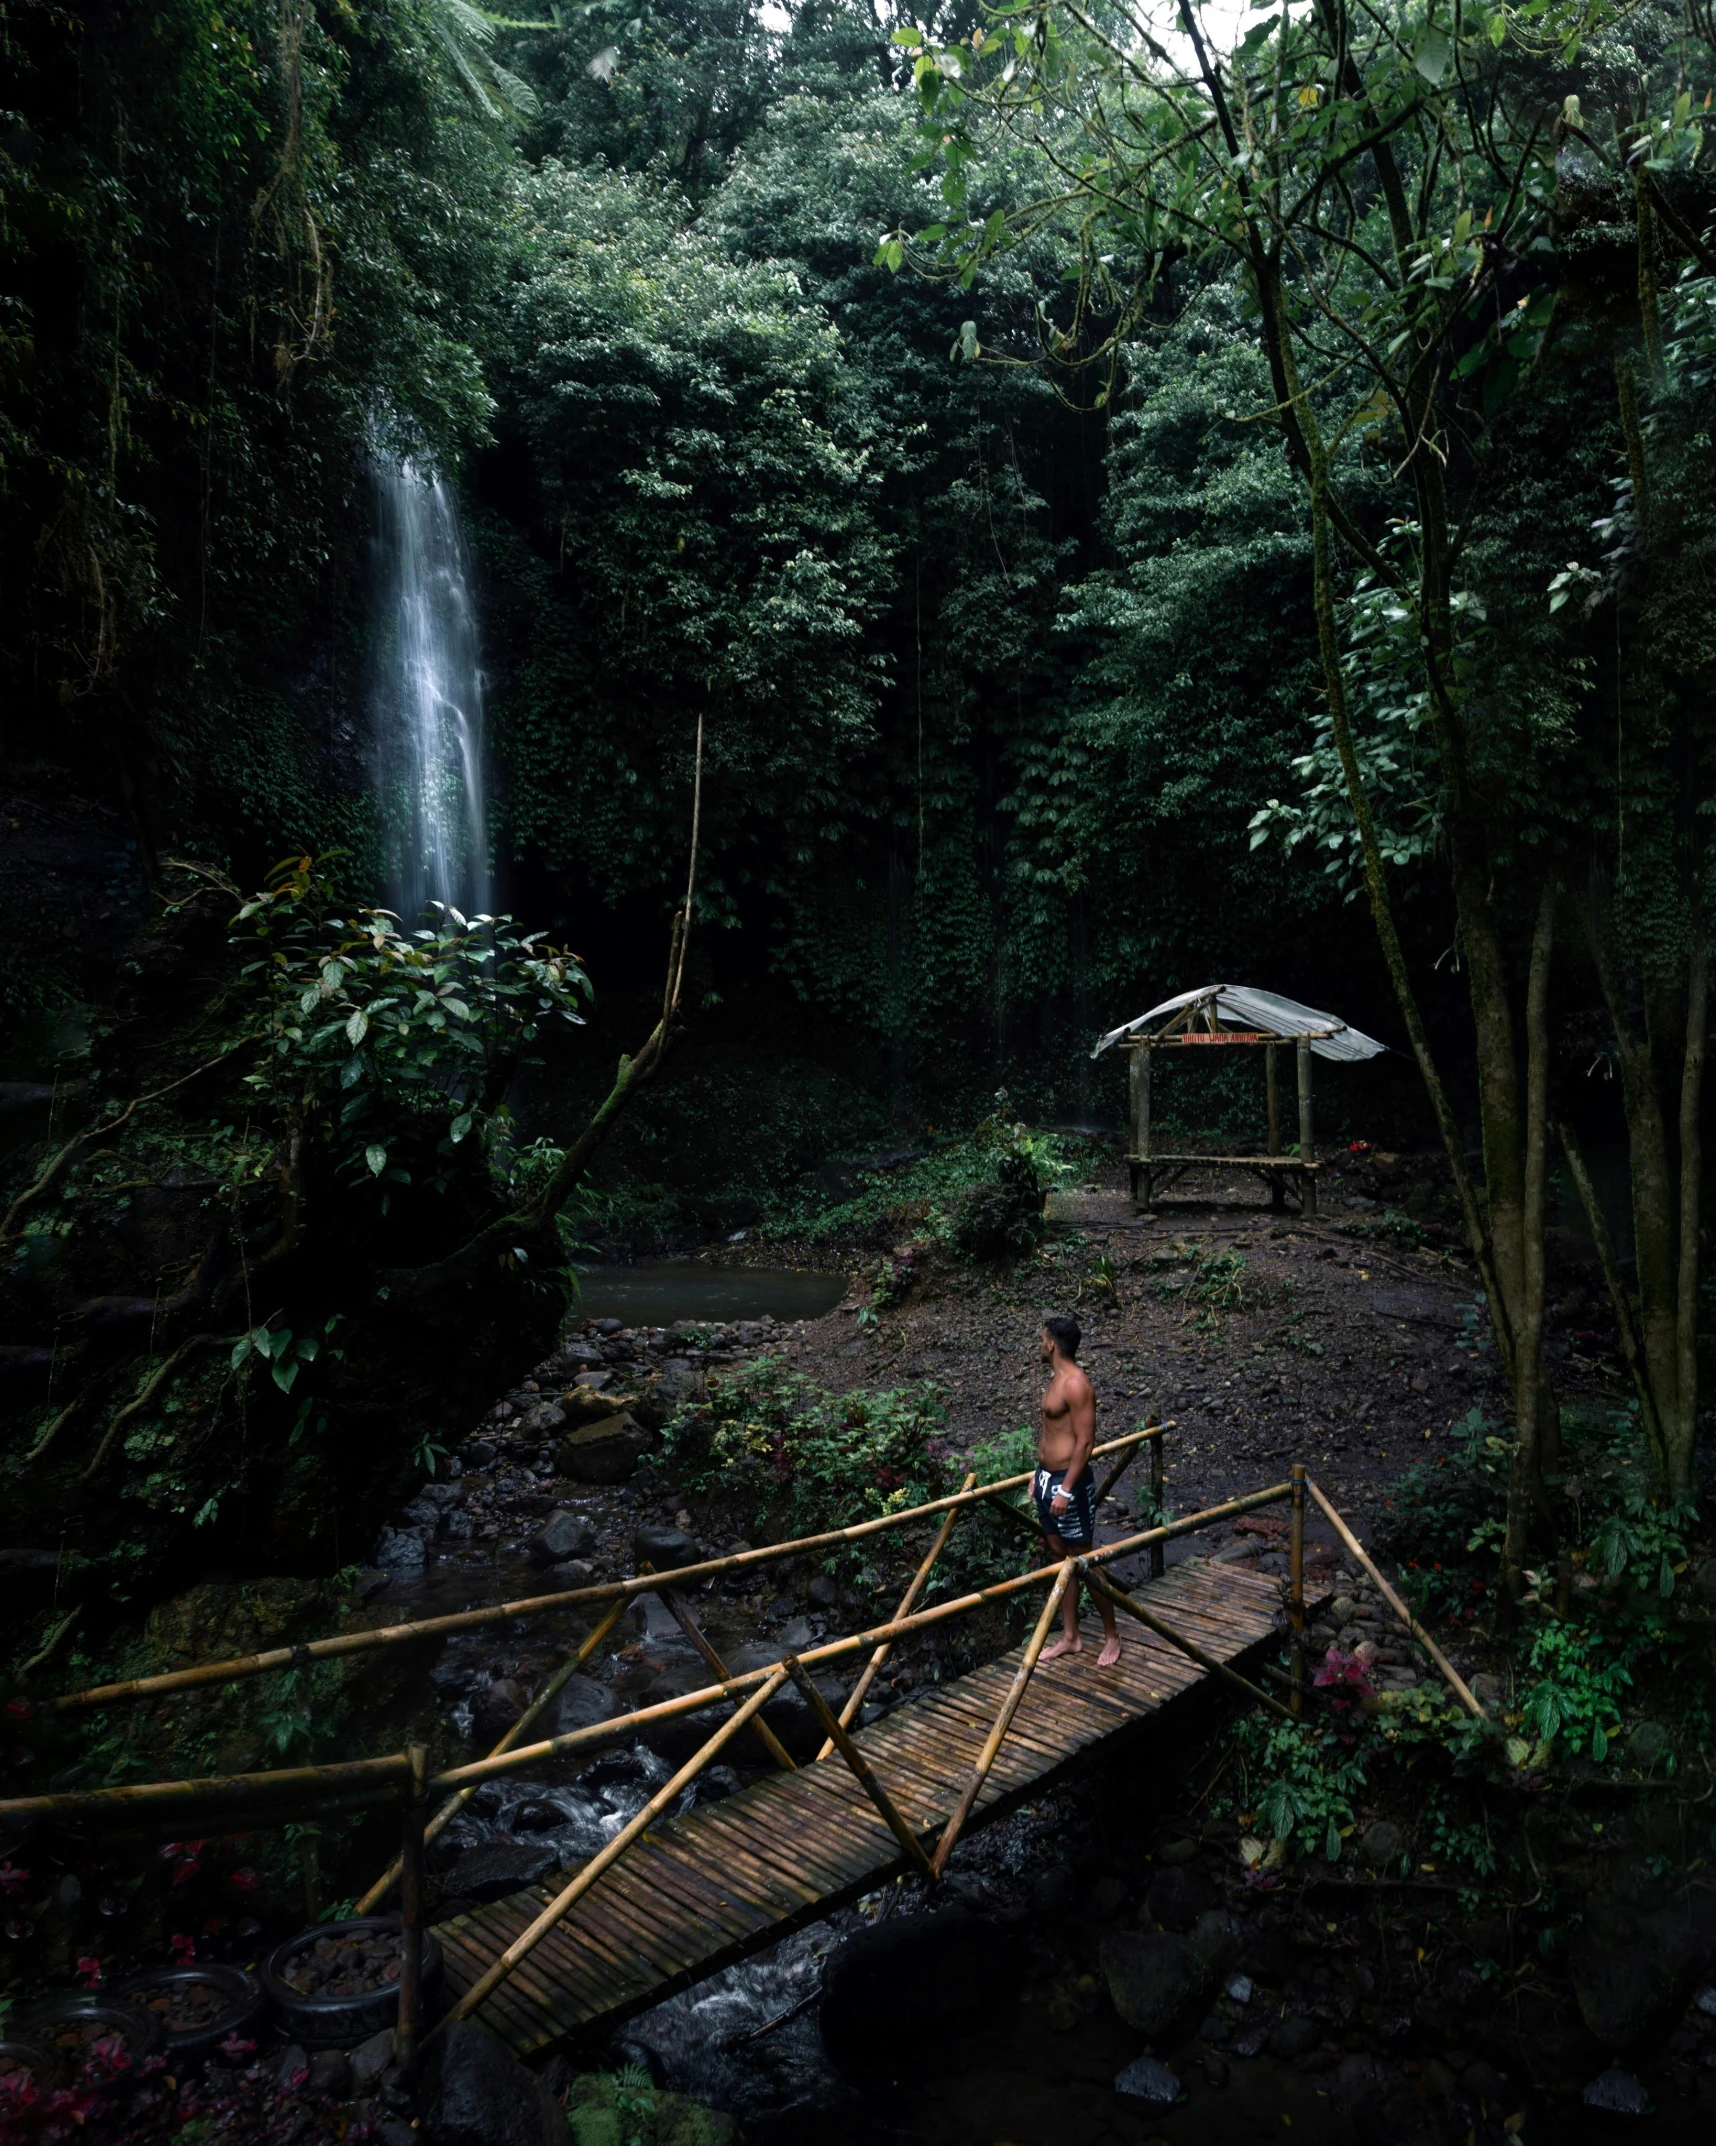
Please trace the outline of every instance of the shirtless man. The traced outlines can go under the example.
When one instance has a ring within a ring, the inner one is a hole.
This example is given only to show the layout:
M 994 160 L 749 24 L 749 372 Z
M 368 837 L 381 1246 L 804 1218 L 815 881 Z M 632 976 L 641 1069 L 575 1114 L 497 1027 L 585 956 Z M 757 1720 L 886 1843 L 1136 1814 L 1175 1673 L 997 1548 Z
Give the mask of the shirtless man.
M 1075 1360 L 1082 1333 L 1074 1318 L 1056 1315 L 1043 1323 L 1040 1355 L 1050 1374 L 1043 1396 L 1038 1468 L 1031 1486 L 1047 1558 L 1056 1563 L 1095 1546 L 1094 1487 L 1088 1470 L 1096 1435 L 1095 1396 L 1089 1380 Z M 1043 1648 L 1040 1661 L 1083 1651 L 1078 1626 L 1079 1586 L 1073 1585 L 1062 1598 L 1063 1637 Z M 1095 1597 L 1106 1635 L 1097 1666 L 1107 1667 L 1119 1662 L 1121 1649 L 1113 1608 L 1105 1597 Z

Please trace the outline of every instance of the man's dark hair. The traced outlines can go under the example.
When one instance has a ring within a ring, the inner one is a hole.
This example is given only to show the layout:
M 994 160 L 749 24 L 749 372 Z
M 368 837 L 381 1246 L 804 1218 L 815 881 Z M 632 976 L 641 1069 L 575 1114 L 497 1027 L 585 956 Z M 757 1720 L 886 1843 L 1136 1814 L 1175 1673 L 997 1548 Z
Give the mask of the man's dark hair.
M 1062 1354 L 1069 1359 L 1075 1359 L 1081 1340 L 1081 1329 L 1073 1317 L 1065 1315 L 1053 1315 L 1043 1321 L 1044 1328 Z

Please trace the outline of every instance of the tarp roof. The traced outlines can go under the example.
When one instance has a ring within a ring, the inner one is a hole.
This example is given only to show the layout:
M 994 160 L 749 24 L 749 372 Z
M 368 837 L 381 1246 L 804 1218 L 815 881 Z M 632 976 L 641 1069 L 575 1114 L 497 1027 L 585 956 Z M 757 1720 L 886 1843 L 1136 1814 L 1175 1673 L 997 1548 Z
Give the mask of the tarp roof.
M 1250 987 L 1211 985 L 1180 993 L 1101 1037 L 1092 1052 L 1093 1057 L 1125 1038 L 1193 1005 L 1224 1023 L 1286 1037 L 1311 1036 L 1311 1053 L 1329 1060 L 1358 1061 L 1380 1054 L 1387 1046 L 1342 1022 L 1338 1017 Z

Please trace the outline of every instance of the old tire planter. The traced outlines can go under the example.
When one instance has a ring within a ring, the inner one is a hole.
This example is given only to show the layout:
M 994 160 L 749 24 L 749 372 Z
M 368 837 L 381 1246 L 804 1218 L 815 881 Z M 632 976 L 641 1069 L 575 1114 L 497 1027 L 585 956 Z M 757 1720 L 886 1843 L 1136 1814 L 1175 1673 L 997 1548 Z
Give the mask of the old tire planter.
M 34 2005 L 20 2015 L 12 2031 L 20 2041 L 43 2046 L 69 2069 L 76 2069 L 81 2052 L 58 2038 L 68 2030 L 91 2027 L 100 2028 L 102 2037 L 119 2037 L 133 2065 L 161 2051 L 164 2037 L 161 2024 L 154 2013 L 125 2001 L 92 1993 L 73 1993 Z
M 262 1985 L 255 1975 L 232 1965 L 210 1964 L 148 1970 L 134 1975 L 118 1986 L 116 1994 L 127 2003 L 150 2011 L 162 2027 L 165 2053 L 173 2057 L 203 2055 L 231 2036 L 243 2034 L 255 2025 L 265 2006 Z M 211 2021 L 174 2028 L 170 2011 L 156 2011 L 149 2001 L 199 1985 L 213 1986 L 226 2000 Z
M 0 2077 L 22 2070 L 31 2072 L 38 2092 L 50 2092 L 65 2083 L 67 2068 L 60 2052 L 20 2034 L 14 2033 L 0 2038 Z
M 313 1926 L 277 1947 L 261 1966 L 260 1979 L 270 2011 L 289 2037 L 307 2050 L 354 2047 L 377 2033 L 398 2025 L 398 1985 L 391 1982 L 380 1989 L 330 1997 L 306 1996 L 284 1978 L 294 1956 L 322 1939 L 356 1938 L 400 1931 L 400 1917 L 391 1915 Z M 434 2016 L 444 1976 L 444 1957 L 432 1930 L 422 1932 L 422 2003 L 425 2020 Z

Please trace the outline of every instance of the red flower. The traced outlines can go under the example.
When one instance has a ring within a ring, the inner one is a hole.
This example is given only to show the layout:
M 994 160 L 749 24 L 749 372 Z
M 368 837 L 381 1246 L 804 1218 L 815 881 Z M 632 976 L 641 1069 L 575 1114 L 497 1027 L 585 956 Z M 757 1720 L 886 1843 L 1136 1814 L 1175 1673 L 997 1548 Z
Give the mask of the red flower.
M 100 1987 L 104 1978 L 104 1971 L 102 1963 L 98 1958 L 91 1956 L 80 1957 L 75 1965 L 85 1987 L 92 1990 Z

